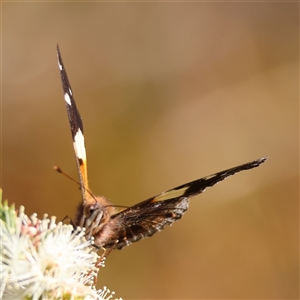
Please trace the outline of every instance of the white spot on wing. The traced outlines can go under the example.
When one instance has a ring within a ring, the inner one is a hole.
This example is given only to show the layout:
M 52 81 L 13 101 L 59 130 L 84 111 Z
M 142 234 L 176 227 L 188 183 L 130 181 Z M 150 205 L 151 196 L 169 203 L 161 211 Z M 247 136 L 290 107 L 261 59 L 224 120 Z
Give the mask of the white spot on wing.
M 64 69 L 63 68 L 61 64 L 60 64 L 58 60 L 58 65 L 60 70 Z
M 74 146 L 76 149 L 77 155 L 79 159 L 87 160 L 86 159 L 86 152 L 84 142 L 84 138 L 83 134 L 80 129 L 79 129 L 75 136 L 74 141 Z
M 73 95 L 71 88 L 69 88 L 69 91 L 70 95 Z
M 64 96 L 64 98 L 68 105 L 69 104 L 71 107 L 71 101 L 70 97 L 68 93 L 65 93 Z

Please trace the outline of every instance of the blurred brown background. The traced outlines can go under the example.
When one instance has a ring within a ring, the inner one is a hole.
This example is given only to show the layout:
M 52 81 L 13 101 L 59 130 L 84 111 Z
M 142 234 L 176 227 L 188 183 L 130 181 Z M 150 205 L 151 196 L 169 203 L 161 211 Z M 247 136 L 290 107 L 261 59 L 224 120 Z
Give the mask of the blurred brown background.
M 299 3 L 42 3 L 8 3 L 2 3 L 2 126 L 2 141 L 1 184 L 6 199 L 19 205 L 24 204 L 28 215 L 33 213 L 55 215 L 61 220 L 67 214 L 72 216 L 81 197 L 77 186 L 51 169 L 57 164 L 70 175 L 77 178 L 71 138 L 56 59 L 56 42 L 60 45 L 64 61 L 84 123 L 89 166 L 90 185 L 94 193 L 105 195 L 118 205 L 131 205 L 178 185 L 264 156 L 269 156 L 269 160 L 259 168 L 236 175 L 191 200 L 190 209 L 182 220 L 153 237 L 111 254 L 99 275 L 99 287 L 106 285 L 124 299 L 135 298 L 217 298 L 222 299 L 267 298 L 290 299 L 299 297 L 298 251 L 299 111 L 298 107 L 299 63 L 298 59 Z

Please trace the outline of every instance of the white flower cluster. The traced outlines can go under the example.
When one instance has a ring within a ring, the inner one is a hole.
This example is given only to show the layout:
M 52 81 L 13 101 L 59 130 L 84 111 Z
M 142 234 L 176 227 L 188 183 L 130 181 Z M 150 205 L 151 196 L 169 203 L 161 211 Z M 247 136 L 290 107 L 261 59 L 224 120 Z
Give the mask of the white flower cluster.
M 114 293 L 109 291 L 105 286 L 103 290 L 96 290 L 94 284 L 100 266 L 104 266 L 103 260 L 99 264 L 99 257 L 96 253 L 91 240 L 87 241 L 84 236 L 84 229 L 79 228 L 74 230 L 73 226 L 60 223 L 56 224 L 54 216 L 50 220 L 46 214 L 42 220 L 38 219 L 35 214 L 29 219 L 24 212 L 24 207 L 20 208 L 18 216 L 13 206 L 9 208 L 6 202 L 3 205 L 1 200 L 0 205 L 0 299 L 33 299 L 37 300 L 46 299 L 88 299 L 107 300 L 112 298 Z

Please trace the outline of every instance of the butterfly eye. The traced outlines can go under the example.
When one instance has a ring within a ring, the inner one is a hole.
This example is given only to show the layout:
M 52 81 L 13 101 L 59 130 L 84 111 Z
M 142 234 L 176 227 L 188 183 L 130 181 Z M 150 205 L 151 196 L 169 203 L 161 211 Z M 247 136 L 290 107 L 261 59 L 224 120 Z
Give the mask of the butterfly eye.
M 83 214 L 85 218 L 90 218 L 93 214 L 97 208 L 97 206 L 95 205 L 88 205 L 84 208 L 84 212 Z
M 102 205 L 100 205 L 97 203 L 96 203 L 92 205 L 88 208 L 87 212 L 88 211 L 90 215 L 90 216 L 94 214 L 96 213 L 94 212 L 101 210 L 101 211 L 103 210 L 101 206 Z

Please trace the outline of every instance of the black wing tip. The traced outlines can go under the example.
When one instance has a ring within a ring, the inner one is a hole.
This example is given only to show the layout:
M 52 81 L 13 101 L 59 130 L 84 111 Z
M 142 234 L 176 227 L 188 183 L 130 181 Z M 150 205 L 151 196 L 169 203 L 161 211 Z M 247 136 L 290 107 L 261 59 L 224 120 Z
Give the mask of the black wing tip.
M 56 50 L 58 57 L 61 57 L 61 53 L 60 48 L 58 42 L 56 45 Z
M 180 189 L 184 187 L 188 187 L 187 189 L 182 196 L 185 197 L 191 197 L 203 192 L 207 187 L 210 187 L 227 178 L 239 172 L 252 169 L 258 167 L 268 159 L 268 157 L 265 157 L 258 159 L 242 165 L 213 174 L 199 179 L 194 181 L 178 187 L 173 190 Z
M 63 68 L 62 56 L 61 55 L 60 49 L 58 43 L 56 49 L 58 61 L 59 66 L 61 66 Z M 61 68 L 60 69 L 61 71 Z
M 216 173 L 217 174 L 227 172 L 232 173 L 230 172 L 234 171 L 232 175 L 241 171 L 248 170 L 258 167 L 265 162 L 268 158 L 269 157 L 264 157 L 257 159 L 253 161 L 246 163 L 242 165 L 237 166 L 233 168 Z

